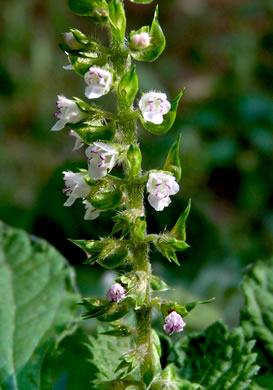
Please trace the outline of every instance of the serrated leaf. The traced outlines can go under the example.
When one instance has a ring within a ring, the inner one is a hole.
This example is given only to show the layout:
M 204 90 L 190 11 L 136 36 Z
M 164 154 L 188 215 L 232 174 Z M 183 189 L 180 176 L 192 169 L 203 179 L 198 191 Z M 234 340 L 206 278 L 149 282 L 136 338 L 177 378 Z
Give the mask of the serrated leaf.
M 246 341 L 244 335 L 242 328 L 235 328 L 229 333 L 225 326 L 221 322 L 216 322 L 208 328 L 205 332 L 182 337 L 175 343 L 174 350 L 176 357 L 175 363 L 180 369 L 179 373 L 182 378 L 193 382 L 198 383 L 208 390 L 237 390 L 248 389 L 251 383 L 251 379 L 257 372 L 259 368 L 255 363 L 256 359 L 256 354 L 252 352 L 255 342 L 251 341 Z
M 184 94 L 185 90 L 185 87 L 177 96 L 176 98 L 172 99 L 171 104 L 171 108 L 169 112 L 165 115 L 162 124 L 155 124 L 151 122 L 145 121 L 143 117 L 141 115 L 140 118 L 141 122 L 144 128 L 150 132 L 155 135 L 162 135 L 168 132 L 172 127 L 176 118 L 176 116 L 178 105 L 180 100 Z
M 160 56 L 163 51 L 165 47 L 166 43 L 165 37 L 163 32 L 158 21 L 158 5 L 155 10 L 154 18 L 150 30 L 148 26 L 145 26 L 140 29 L 136 31 L 131 31 L 129 35 L 129 39 L 130 53 L 133 58 L 139 61 L 143 61 L 150 62 L 154 61 Z M 140 34 L 143 32 L 147 32 L 150 37 L 150 44 L 145 48 L 141 50 L 134 50 L 133 46 L 130 44 L 130 40 L 134 34 Z
M 243 327 L 247 339 L 255 338 L 256 340 L 255 350 L 258 354 L 258 362 L 262 368 L 261 373 L 262 375 L 255 378 L 255 382 L 261 386 L 267 388 L 263 383 L 262 377 L 268 377 L 273 379 L 273 370 L 272 366 L 273 352 L 273 258 L 269 262 L 259 262 L 245 274 L 242 287 L 245 298 L 245 307 L 241 315 L 241 326 Z
M 130 342 L 130 338 L 118 338 L 113 341 L 113 337 L 100 334 L 106 329 L 98 327 L 96 336 L 89 337 L 89 343 L 87 346 L 91 354 L 91 359 L 92 365 L 94 365 L 97 371 L 96 377 L 100 381 L 112 381 L 116 376 L 116 369 L 119 363 L 119 359 L 123 353 L 125 353 L 131 346 Z
M 49 347 L 53 345 L 56 340 L 61 340 L 72 328 L 77 310 L 77 303 L 81 297 L 75 292 L 74 281 L 74 273 L 59 252 L 45 241 L 36 237 L 32 237 L 23 231 L 5 226 L 1 222 L 0 227 L 0 356 L 0 387 L 4 390 L 38 390 L 41 384 L 40 369 L 45 354 Z

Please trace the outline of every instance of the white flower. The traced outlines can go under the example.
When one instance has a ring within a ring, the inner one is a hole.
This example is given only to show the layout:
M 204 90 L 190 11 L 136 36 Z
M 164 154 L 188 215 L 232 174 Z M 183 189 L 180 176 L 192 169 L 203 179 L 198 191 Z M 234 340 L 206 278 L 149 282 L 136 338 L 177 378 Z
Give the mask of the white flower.
M 134 49 L 143 49 L 149 46 L 151 38 L 149 34 L 146 32 L 141 32 L 143 33 L 135 34 L 131 37 L 131 42 Z
M 163 116 L 169 112 L 171 105 L 167 98 L 166 94 L 157 92 L 148 92 L 142 96 L 139 102 L 139 107 L 145 120 L 152 123 L 157 124 L 161 124 L 163 121 Z
M 86 154 L 88 158 L 88 173 L 90 177 L 94 180 L 98 180 L 107 175 L 108 172 L 112 169 L 116 162 L 118 156 L 118 152 L 116 148 L 108 144 L 100 142 L 95 142 L 89 146 L 86 150 Z
M 58 110 L 54 113 L 55 116 L 58 120 L 55 124 L 51 129 L 51 130 L 56 131 L 61 130 L 68 123 L 76 123 L 82 120 L 84 116 L 82 112 L 79 109 L 76 103 L 72 100 L 68 99 L 64 96 L 62 95 L 58 95 L 58 98 L 56 103 Z
M 85 175 L 82 173 L 75 173 L 71 171 L 64 171 L 63 174 L 64 174 L 64 178 L 65 186 L 63 190 L 63 192 L 68 198 L 66 202 L 65 201 L 64 206 L 70 206 L 74 203 L 77 198 L 83 198 L 87 196 L 90 192 L 90 188 L 88 184 L 86 182 L 84 178 Z
M 88 86 L 85 89 L 85 96 L 90 99 L 93 99 L 98 98 L 108 93 L 111 87 L 112 83 L 112 73 L 102 68 L 94 66 L 91 67 L 90 67 L 88 72 L 85 73 L 84 78 Z
M 88 200 L 84 200 L 83 203 L 85 207 L 86 211 L 84 217 L 85 220 L 93 220 L 97 218 L 99 216 L 100 212 L 100 211 L 94 208 Z
M 152 172 L 154 173 L 150 173 L 149 178 L 147 184 L 147 190 L 149 193 L 148 200 L 152 207 L 154 207 L 156 211 L 161 211 L 171 203 L 170 196 L 176 194 L 179 190 L 179 186 L 175 179 L 173 175 L 166 173 L 160 172 L 156 172 L 158 173 Z
M 83 140 L 82 139 L 75 131 L 71 130 L 69 132 L 70 135 L 75 137 L 76 138 L 75 143 L 73 150 L 74 151 L 80 149 L 84 144 Z

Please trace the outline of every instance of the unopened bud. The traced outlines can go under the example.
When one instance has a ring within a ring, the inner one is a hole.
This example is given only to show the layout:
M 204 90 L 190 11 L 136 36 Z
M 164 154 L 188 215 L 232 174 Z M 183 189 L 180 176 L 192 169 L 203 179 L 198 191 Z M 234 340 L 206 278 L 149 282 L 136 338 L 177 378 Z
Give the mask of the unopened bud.
M 81 43 L 76 40 L 72 32 L 67 32 L 63 34 L 63 38 L 65 43 L 70 49 L 75 50 L 81 49 L 84 46 Z
M 164 328 L 165 332 L 169 335 L 173 334 L 175 332 L 182 332 L 186 324 L 183 320 L 181 316 L 175 311 L 172 311 L 165 319 L 165 323 Z
M 147 48 L 150 44 L 151 37 L 150 36 L 147 32 L 141 32 L 143 33 L 135 34 L 131 37 L 131 45 L 134 50 L 141 50 Z
M 108 290 L 107 295 L 107 296 L 109 300 L 114 302 L 118 302 L 124 299 L 126 296 L 127 291 L 118 283 L 116 283 Z

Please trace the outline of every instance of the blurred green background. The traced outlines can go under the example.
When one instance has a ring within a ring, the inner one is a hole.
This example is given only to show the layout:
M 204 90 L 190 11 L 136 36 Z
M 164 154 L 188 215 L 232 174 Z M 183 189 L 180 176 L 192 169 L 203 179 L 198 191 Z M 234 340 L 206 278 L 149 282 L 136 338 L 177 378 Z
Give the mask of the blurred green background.
M 273 102 L 271 93 L 273 85 L 273 5 L 271 0 L 159 0 L 147 5 L 137 5 L 125 0 L 129 31 L 151 23 L 156 2 L 160 8 L 160 22 L 167 39 L 167 49 L 154 64 L 137 63 L 141 91 L 160 90 L 173 97 L 186 85 L 186 93 L 180 105 L 177 120 L 172 130 L 166 136 L 156 137 L 139 128 L 145 170 L 161 166 L 172 143 L 181 132 L 183 138 L 181 151 L 183 172 L 180 195 L 172 198 L 172 204 L 162 212 L 156 212 L 147 204 L 149 232 L 158 232 L 173 226 L 188 200 L 192 197 L 192 210 L 188 223 L 188 242 L 192 247 L 180 255 L 181 267 L 169 263 L 157 253 L 151 252 L 154 272 L 161 275 L 174 289 L 169 293 L 182 302 L 197 298 L 217 297 L 213 304 L 201 307 L 194 312 L 188 322 L 188 329 L 202 330 L 217 318 L 223 318 L 230 326 L 237 323 L 242 300 L 239 289 L 243 268 L 259 259 L 266 259 L 272 254 L 273 240 Z M 53 116 L 57 94 L 83 98 L 84 81 L 72 72 L 61 69 L 68 62 L 58 44 L 69 27 L 75 27 L 103 42 L 107 41 L 106 31 L 86 18 L 72 15 L 64 0 L 5 0 L 1 7 L 0 22 L 1 33 L 0 82 L 1 143 L 0 148 L 0 218 L 9 224 L 45 238 L 62 252 L 76 268 L 79 287 L 84 295 L 103 295 L 113 279 L 113 272 L 104 272 L 97 266 L 83 266 L 84 254 L 70 243 L 67 238 L 96 238 L 104 236 L 112 230 L 111 213 L 106 213 L 94 222 L 83 221 L 84 210 L 80 203 L 70 208 L 64 208 L 62 171 L 71 167 L 86 166 L 84 151 L 71 152 L 74 142 L 65 130 L 55 133 L 49 131 L 55 122 Z M 102 106 L 111 104 L 111 99 L 99 99 Z M 85 325 L 92 330 L 97 323 L 92 320 Z

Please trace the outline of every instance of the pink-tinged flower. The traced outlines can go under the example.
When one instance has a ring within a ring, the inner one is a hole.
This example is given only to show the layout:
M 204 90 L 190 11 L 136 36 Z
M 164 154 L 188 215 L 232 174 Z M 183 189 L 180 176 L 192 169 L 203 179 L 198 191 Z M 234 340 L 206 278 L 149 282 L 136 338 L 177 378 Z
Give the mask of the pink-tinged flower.
M 112 169 L 116 162 L 118 156 L 118 152 L 116 148 L 108 144 L 101 142 L 95 142 L 89 146 L 86 150 L 86 154 L 88 158 L 88 173 L 91 179 L 96 180 L 100 179 L 105 176 L 106 176 L 108 172 Z
M 141 32 L 143 33 L 135 34 L 131 37 L 131 47 L 135 50 L 141 50 L 146 48 L 149 46 L 151 38 L 149 34 L 146 32 Z
M 77 198 L 85 198 L 90 192 L 90 188 L 88 184 L 86 182 L 84 178 L 85 175 L 81 173 L 75 173 L 71 171 L 64 171 L 63 174 L 64 174 L 64 178 L 65 186 L 63 190 L 63 192 L 68 198 L 66 202 L 65 201 L 64 206 L 70 206 L 74 203 Z
M 167 317 L 166 315 L 164 329 L 167 334 L 170 335 L 174 333 L 175 332 L 179 332 L 183 331 L 186 324 L 183 320 L 181 316 L 175 311 L 172 311 Z
M 70 130 L 69 134 L 71 135 L 69 136 L 72 136 L 76 138 L 75 140 L 75 144 L 73 150 L 74 151 L 80 149 L 83 145 L 84 147 L 84 143 L 82 139 L 75 131 L 71 130 Z
M 110 90 L 112 83 L 112 74 L 108 70 L 95 66 L 93 66 L 89 68 L 88 72 L 85 73 L 84 78 L 88 86 L 85 89 L 85 96 L 90 99 L 93 99 L 98 98 L 108 93 Z
M 170 196 L 176 194 L 179 190 L 179 186 L 175 179 L 173 175 L 167 173 L 161 172 L 153 172 L 149 174 L 149 178 L 146 186 L 149 193 L 148 200 L 152 207 L 154 207 L 156 211 L 161 211 L 171 203 Z
M 86 211 L 84 217 L 85 220 L 93 220 L 97 218 L 99 216 L 100 212 L 100 211 L 94 208 L 88 200 L 84 200 L 83 203 L 85 207 Z
M 127 291 L 123 288 L 121 284 L 117 283 L 113 284 L 107 293 L 107 296 L 109 300 L 114 302 L 118 302 L 124 299 L 126 296 Z
M 139 102 L 139 107 L 145 120 L 146 121 L 151 122 L 155 124 L 161 124 L 164 120 L 163 116 L 169 112 L 171 105 L 167 98 L 166 94 L 158 92 L 148 92 L 142 96 Z
M 56 119 L 59 119 L 51 129 L 53 131 L 57 131 L 62 129 L 68 123 L 76 123 L 80 121 L 84 118 L 84 115 L 80 110 L 77 105 L 73 100 L 69 99 L 62 95 L 58 95 L 58 98 L 56 104 L 58 109 L 54 114 Z

